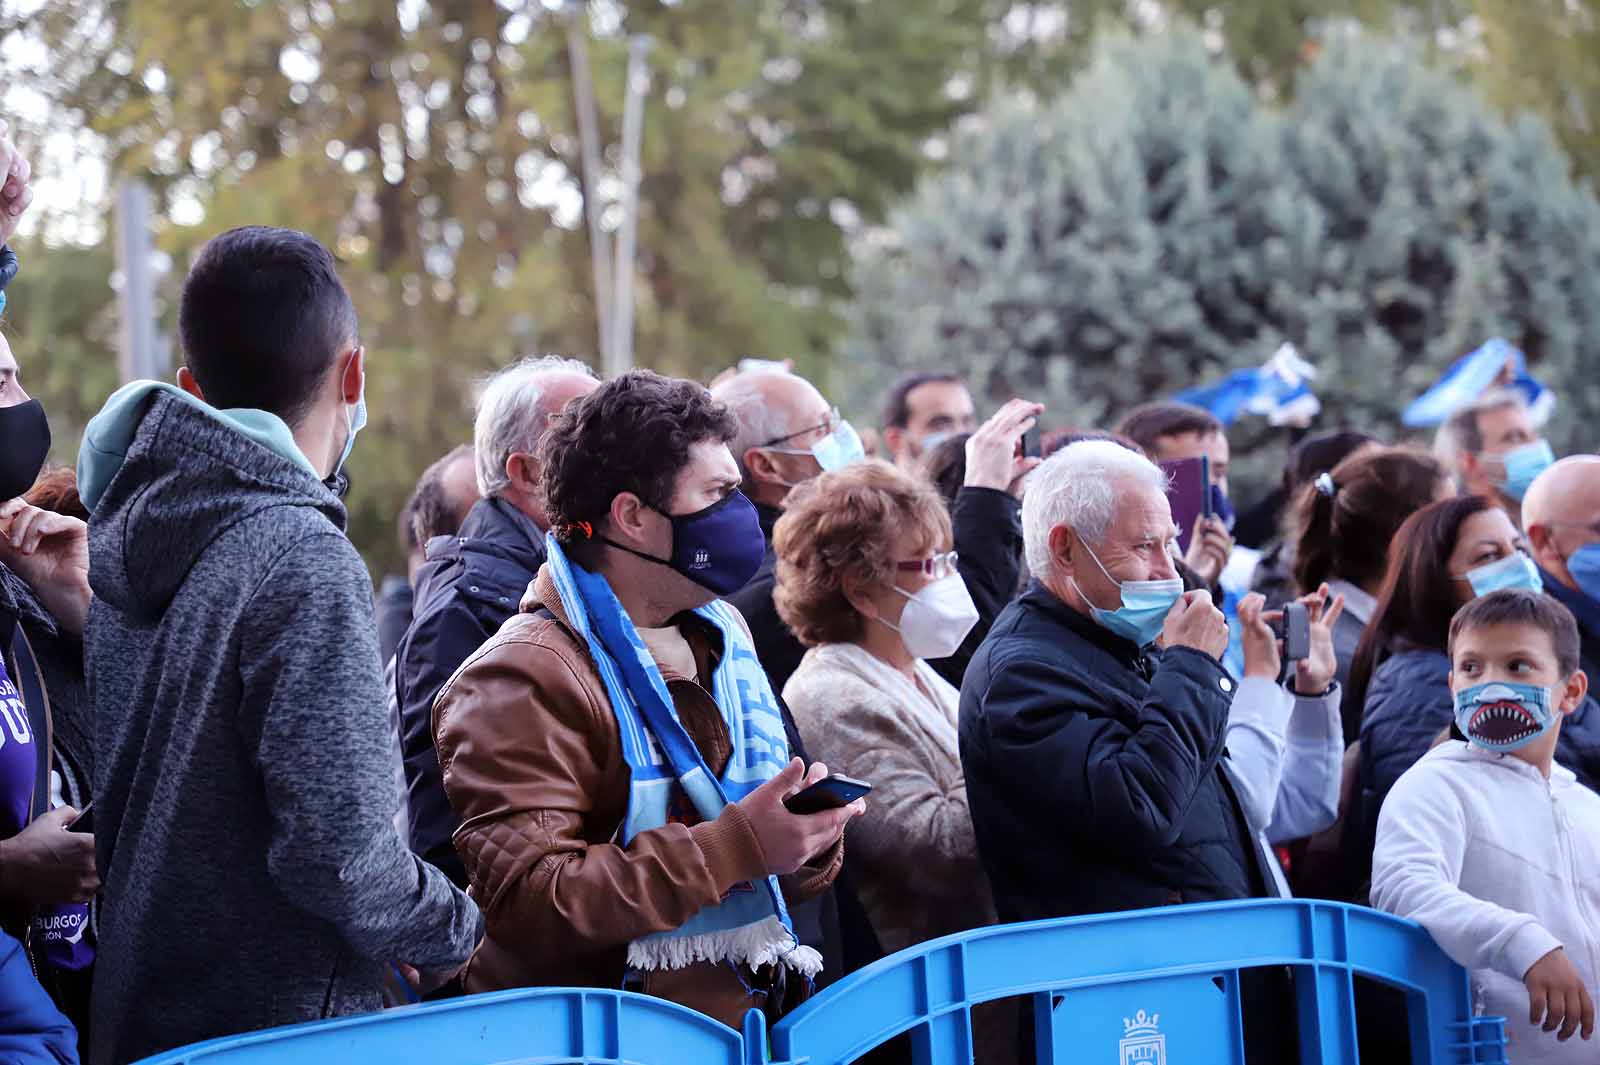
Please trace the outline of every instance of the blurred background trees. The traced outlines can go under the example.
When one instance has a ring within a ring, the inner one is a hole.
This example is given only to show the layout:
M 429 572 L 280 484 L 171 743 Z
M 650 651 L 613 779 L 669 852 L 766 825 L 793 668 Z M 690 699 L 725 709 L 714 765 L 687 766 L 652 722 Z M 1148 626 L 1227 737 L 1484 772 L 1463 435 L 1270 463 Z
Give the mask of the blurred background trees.
M 1582 183 L 1600 164 L 1600 80 L 1592 0 L 1097 0 L 1033 4 L 996 0 L 719 0 L 562 3 L 558 0 L 5 0 L 0 9 L 6 111 L 44 172 L 42 207 L 6 317 L 8 335 L 56 425 L 56 460 L 71 461 L 82 422 L 115 383 L 116 302 L 101 169 L 144 178 L 159 193 L 163 328 L 171 334 L 178 286 L 190 257 L 207 235 L 243 221 L 296 225 L 334 247 L 362 316 L 373 423 L 353 455 L 352 535 L 377 568 L 396 568 L 392 516 L 423 465 L 467 436 L 474 380 L 522 353 L 553 349 L 599 362 L 565 26 L 575 17 L 589 41 L 606 155 L 593 195 L 609 231 L 619 222 L 618 139 L 628 36 L 653 38 L 643 149 L 635 348 L 643 366 L 704 378 L 744 356 L 791 357 L 867 422 L 877 380 L 913 359 L 953 363 L 1055 397 L 1054 423 L 1091 422 L 1294 340 L 1326 371 L 1319 387 L 1333 417 L 1382 426 L 1441 364 L 1497 329 L 1520 343 L 1561 395 L 1564 431 L 1600 412 L 1600 395 L 1576 369 L 1593 347 L 1594 205 Z

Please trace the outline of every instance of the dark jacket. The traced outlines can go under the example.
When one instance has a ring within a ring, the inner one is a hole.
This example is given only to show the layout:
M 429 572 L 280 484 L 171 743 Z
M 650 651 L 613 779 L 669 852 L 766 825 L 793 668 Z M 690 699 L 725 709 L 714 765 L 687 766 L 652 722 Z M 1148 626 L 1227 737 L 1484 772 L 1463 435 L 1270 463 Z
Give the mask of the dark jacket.
M 751 631 L 754 645 L 773 691 L 780 694 L 798 667 L 806 649 L 792 633 L 777 612 L 774 602 L 776 556 L 773 544 L 774 527 L 784 511 L 766 504 L 756 504 L 757 513 L 766 541 L 765 554 L 756 575 L 741 589 L 726 598 L 744 617 Z
M 988 488 L 962 487 L 952 509 L 954 547 L 958 554 L 958 568 L 980 618 L 955 655 L 928 663 L 951 684 L 959 689 L 969 664 L 1005 607 L 1015 599 L 1021 583 L 1023 548 L 1020 502 L 1008 492 Z
M 959 687 L 968 663 L 1004 607 L 1015 598 L 1022 570 L 1023 550 L 1019 502 L 1007 492 L 983 488 L 962 487 L 952 510 L 954 545 L 959 557 L 958 568 L 978 611 L 979 621 L 955 654 L 929 663 L 953 685 Z M 806 650 L 778 615 L 773 598 L 776 581 L 773 530 L 783 511 L 768 505 L 756 506 L 768 546 L 759 571 L 745 587 L 726 599 L 743 614 L 753 633 L 756 649 L 774 691 L 781 692 L 797 668 Z
M 1541 569 L 1544 590 L 1570 609 L 1578 624 L 1581 644 L 1580 651 L 1580 665 L 1589 678 L 1591 689 L 1600 686 L 1600 604 L 1581 591 L 1570 588 L 1549 573 Z
M 414 595 L 412 587 L 405 577 L 396 575 L 387 575 L 382 580 L 375 604 L 380 656 L 380 660 L 387 664 L 396 653 L 399 643 L 413 620 Z
M 1007 922 L 1194 902 L 1266 895 L 1264 856 L 1252 838 L 1221 762 L 1234 683 L 1215 659 L 1185 647 L 1150 655 L 1065 605 L 1036 581 L 1000 617 L 967 671 L 961 699 L 959 730 L 963 764 L 980 855 L 991 879 L 1000 919 Z
M 10 1065 L 78 1065 L 77 1035 L 71 1024 L 55 1007 L 33 976 L 28 959 L 19 943 L 9 935 L 0 932 L 0 1059 Z
M 93 994 L 92 1060 L 119 1063 L 217 1035 L 378 1009 L 389 961 L 447 970 L 467 960 L 482 928 L 479 911 L 444 876 L 409 853 L 394 827 L 393 765 L 368 571 L 344 533 L 345 508 L 304 465 L 243 435 L 220 418 L 174 396 L 160 393 L 139 409 L 129 446 L 93 507 L 90 536 L 92 602 L 85 642 L 89 697 L 95 718 L 95 838 L 104 888 Z
M 1352 876 L 1351 897 L 1361 898 L 1370 871 L 1378 818 L 1383 801 L 1401 775 L 1426 754 L 1440 734 L 1452 726 L 1454 701 L 1448 682 L 1451 661 L 1444 651 L 1411 649 L 1392 654 L 1375 671 L 1365 699 L 1360 726 L 1357 784 L 1347 819 L 1346 847 L 1347 865 Z M 1600 789 L 1600 705 L 1587 698 L 1574 713 L 1563 720 L 1555 757 L 1591 789 Z
M 434 700 L 452 674 L 512 616 L 545 558 L 543 534 L 532 520 L 506 500 L 492 497 L 477 501 L 455 537 L 436 537 L 426 546 L 427 560 L 417 574 L 414 619 L 396 651 L 396 691 L 401 715 L 403 756 L 407 781 L 412 851 L 447 873 L 458 886 L 466 886 L 467 874 L 451 841 L 460 822 L 445 793 L 431 726 Z

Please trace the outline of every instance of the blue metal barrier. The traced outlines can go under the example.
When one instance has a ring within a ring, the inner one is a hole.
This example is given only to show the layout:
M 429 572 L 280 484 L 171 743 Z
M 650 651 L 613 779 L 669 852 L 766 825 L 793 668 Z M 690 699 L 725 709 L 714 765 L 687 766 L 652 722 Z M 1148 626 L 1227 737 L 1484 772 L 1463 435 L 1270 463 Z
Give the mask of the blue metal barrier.
M 542 988 L 498 992 L 213 1040 L 146 1059 L 141 1065 L 332 1065 L 495 1065 L 569 1065 L 765 1065 L 766 1039 L 760 1015 L 752 1011 L 745 1036 L 700 1013 L 660 999 L 622 991 Z M 746 1058 L 746 1046 L 761 1056 Z
M 534 989 L 503 992 L 215 1040 L 149 1059 L 142 1065 L 281 1065 L 291 1062 L 456 1065 L 832 1065 L 845 1063 L 908 1031 L 917 1065 L 963 1065 L 972 1061 L 972 1006 L 1002 998 L 1033 997 L 1038 1062 L 1133 1065 L 1168 1063 L 1243 1063 L 1239 970 L 1272 967 L 1292 970 L 1302 1065 L 1355 1065 L 1357 1056 L 1353 977 L 1366 976 L 1405 991 L 1414 1065 L 1494 1065 L 1505 1062 L 1503 1021 L 1473 1018 L 1468 978 L 1417 925 L 1367 909 L 1313 901 L 1263 900 L 1174 907 L 987 928 L 935 941 L 898 953 L 836 983 L 773 1028 L 770 1043 L 759 1012 L 749 1013 L 742 1034 L 674 1003 L 626 992 L 588 989 Z
M 1238 971 L 1258 967 L 1293 967 L 1302 1065 L 1354 1065 L 1358 1057 L 1352 976 L 1364 975 L 1406 991 L 1412 1052 L 1415 1065 L 1476 1065 L 1505 1062 L 1502 1020 L 1473 1018 L 1468 976 L 1415 924 L 1364 908 L 1301 900 L 1261 900 L 1183 906 L 993 927 L 929 942 L 882 960 L 839 982 L 773 1027 L 773 1062 L 814 1065 L 849 1061 L 903 1032 L 910 1032 L 916 1065 L 953 1065 L 971 1062 L 971 1006 L 1013 996 L 1034 995 L 1038 1062 L 1165 1065 L 1170 1047 L 1172 1062 L 1243 1063 Z

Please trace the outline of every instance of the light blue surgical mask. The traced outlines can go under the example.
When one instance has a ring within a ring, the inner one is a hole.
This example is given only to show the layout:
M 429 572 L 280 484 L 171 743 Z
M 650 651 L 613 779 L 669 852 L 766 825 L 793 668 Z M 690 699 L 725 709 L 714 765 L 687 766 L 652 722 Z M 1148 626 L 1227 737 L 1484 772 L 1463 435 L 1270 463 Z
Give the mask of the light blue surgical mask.
M 808 448 L 803 449 L 779 447 L 768 447 L 775 453 L 801 456 L 808 455 L 814 458 L 824 472 L 838 470 L 865 458 L 864 446 L 857 432 L 848 421 L 840 421 L 831 433 Z
M 341 455 L 334 469 L 330 475 L 330 479 L 336 479 L 341 473 L 352 451 L 358 434 L 368 424 L 368 413 L 364 395 L 364 376 L 361 391 L 357 402 L 347 418 L 349 432 Z
M 1149 645 L 1160 635 L 1167 615 L 1183 593 L 1183 582 L 1179 578 L 1133 581 L 1118 581 L 1109 574 L 1094 552 L 1083 544 L 1085 550 L 1108 579 L 1120 588 L 1121 606 L 1114 610 L 1106 610 L 1089 603 L 1093 619 L 1104 628 L 1142 647 Z
M 1505 452 L 1500 456 L 1505 468 L 1505 478 L 1498 484 L 1508 497 L 1520 502 L 1524 497 L 1535 479 L 1555 462 L 1555 455 L 1547 441 L 1540 439 Z
M 1600 542 L 1583 545 L 1572 553 L 1567 560 L 1567 567 L 1574 581 L 1585 595 L 1593 601 L 1600 602 Z
M 1458 729 L 1472 744 L 1494 751 L 1511 751 L 1532 742 L 1552 728 L 1557 716 L 1552 710 L 1550 689 L 1523 683 L 1495 681 L 1466 688 L 1455 695 L 1455 721 Z
M 1519 550 L 1501 559 L 1471 569 L 1460 579 L 1469 583 L 1477 598 L 1498 590 L 1515 589 L 1543 592 L 1543 581 L 1537 566 L 1528 555 Z

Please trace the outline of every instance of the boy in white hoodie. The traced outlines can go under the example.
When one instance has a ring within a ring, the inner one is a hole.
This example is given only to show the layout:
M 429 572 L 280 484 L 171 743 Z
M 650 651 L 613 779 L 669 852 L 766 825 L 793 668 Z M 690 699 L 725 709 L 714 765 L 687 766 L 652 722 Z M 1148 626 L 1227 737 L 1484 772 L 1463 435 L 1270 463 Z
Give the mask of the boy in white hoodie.
M 1400 778 L 1381 809 L 1373 864 L 1372 905 L 1422 924 L 1450 956 L 1469 970 L 1482 1013 L 1507 1017 L 1510 1060 L 1516 1063 L 1593 1063 L 1600 1052 L 1571 1038 L 1591 1039 L 1594 1030 L 1596 977 L 1600 970 L 1600 798 L 1552 760 L 1562 718 L 1583 703 L 1589 682 L 1579 667 L 1579 636 L 1571 612 L 1549 596 L 1525 590 L 1503 590 L 1471 600 L 1452 620 L 1449 642 L 1457 733 L 1467 738 L 1443 741 Z

